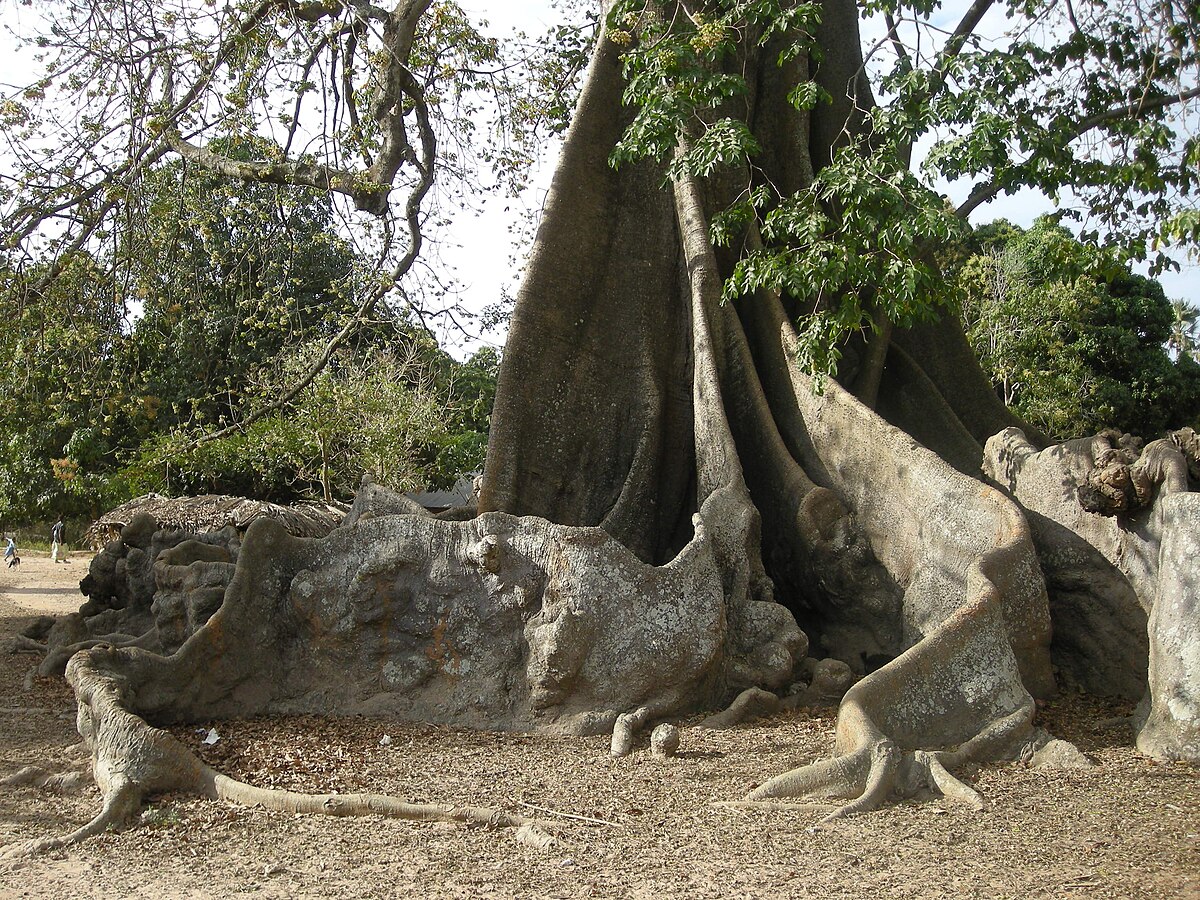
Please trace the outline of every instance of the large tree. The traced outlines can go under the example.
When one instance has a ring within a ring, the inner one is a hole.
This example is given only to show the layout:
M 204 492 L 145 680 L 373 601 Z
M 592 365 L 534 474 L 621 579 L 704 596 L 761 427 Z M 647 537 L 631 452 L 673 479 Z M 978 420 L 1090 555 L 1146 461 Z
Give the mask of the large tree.
M 829 671 L 809 659 L 826 656 L 861 678 L 842 699 L 836 757 L 768 780 L 748 802 L 809 793 L 848 799 L 835 816 L 872 809 L 892 794 L 928 789 L 974 804 L 982 799 L 951 772 L 969 762 L 1042 753 L 1051 738 L 1034 726 L 1035 699 L 1055 691 L 1053 665 L 1083 686 L 1117 693 L 1139 693 L 1148 596 L 1153 620 L 1166 621 L 1193 600 L 1184 548 L 1200 516 L 1176 445 L 1160 442 L 1136 461 L 1133 449 L 1111 437 L 1043 455 L 993 393 L 953 317 L 932 317 L 941 282 L 930 259 L 956 218 L 908 170 L 914 140 L 934 124 L 976 125 L 935 148 L 931 158 L 981 181 L 959 213 L 1022 182 L 1090 194 L 1102 222 L 1144 214 L 1144 229 L 1187 227 L 1169 204 L 1179 191 L 1191 191 L 1193 143 L 1172 163 L 1170 111 L 1195 96 L 1196 21 L 1185 8 L 1011 6 L 1042 44 L 1023 37 L 990 52 L 973 35 L 992 2 L 977 1 L 926 57 L 933 26 L 927 5 L 876 4 L 886 36 L 872 50 L 893 53 L 888 105 L 876 105 L 860 39 L 859 9 L 847 2 L 617 3 L 597 44 L 521 289 L 500 376 L 480 505 L 438 518 L 410 514 L 400 499 L 365 484 L 346 523 L 321 542 L 291 538 L 271 522 L 255 523 L 242 541 L 215 535 L 192 540 L 137 522 L 97 560 L 85 615 L 59 630 L 76 638 L 66 675 L 75 689 L 106 807 L 70 841 L 124 819 L 148 791 L 187 789 L 222 797 L 335 813 L 413 810 L 382 797 L 313 798 L 263 791 L 226 779 L 146 723 L 286 710 L 388 713 L 487 726 L 611 731 L 613 753 L 629 752 L 644 726 L 739 698 L 716 726 L 755 706 L 780 702 L 774 691 Z M 380 21 L 388 51 L 366 96 L 381 128 L 368 131 L 366 181 L 327 157 L 243 169 L 211 157 L 167 123 L 156 146 L 228 174 L 304 182 L 344 193 L 370 213 L 386 213 L 386 185 L 404 153 L 404 123 L 413 115 L 423 135 L 422 97 L 413 90 L 408 59 L 425 5 L 403 2 L 391 14 L 369 5 L 259 4 L 223 30 L 222 52 L 202 59 L 201 76 L 240 58 L 269 16 L 320 25 L 315 52 Z M 1048 541 L 1073 523 L 1099 572 L 1112 557 L 1155 561 L 1091 602 L 1055 556 L 1068 615 L 1053 639 L 1050 604 L 1035 541 Z M 1164 483 L 1153 523 L 1086 520 L 1107 544 L 1070 516 L 1082 513 L 1065 477 L 1086 476 L 1100 460 L 1122 463 L 1134 487 Z M 1150 653 L 1152 693 L 1145 746 L 1163 755 L 1196 756 L 1196 671 L 1158 666 Z M 183 644 L 154 623 L 154 610 L 174 609 L 188 624 Z M 1189 625 L 1161 630 L 1188 649 L 1159 655 L 1159 663 L 1195 658 Z M 91 647 L 121 612 L 143 632 Z M 170 112 L 200 80 L 166 79 Z M 1013 496 L 1059 501 L 1041 509 L 1034 529 Z M 1136 254 L 1150 233 L 1128 224 Z M 433 168 L 415 163 L 417 187 Z

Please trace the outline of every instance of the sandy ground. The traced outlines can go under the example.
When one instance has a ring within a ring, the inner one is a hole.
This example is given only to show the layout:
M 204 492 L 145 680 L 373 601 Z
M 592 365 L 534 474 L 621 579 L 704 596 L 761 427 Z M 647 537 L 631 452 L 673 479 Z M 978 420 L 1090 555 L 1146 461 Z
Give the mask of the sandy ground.
M 1012 765 L 987 767 L 967 777 L 991 804 L 979 813 L 940 801 L 910 802 L 814 830 L 818 811 L 729 809 L 715 804 L 739 797 L 764 778 L 830 752 L 833 724 L 831 710 L 789 714 L 726 732 L 685 729 L 682 755 L 661 763 L 643 751 L 621 761 L 608 757 L 606 740 L 491 733 L 369 719 L 259 719 L 246 722 L 197 723 L 175 731 L 199 750 L 202 733 L 215 726 L 221 740 L 202 751 L 210 763 L 254 783 L 313 790 L 389 792 L 408 799 L 489 805 L 557 821 L 558 847 L 545 853 L 517 844 L 507 831 L 362 818 L 350 820 L 280 814 L 172 795 L 154 800 L 137 827 L 29 861 L 0 864 L 0 898 L 176 898 L 625 897 L 1020 898 L 1043 897 L 1200 897 L 1200 771 L 1190 766 L 1153 763 L 1133 750 L 1129 730 L 1100 726 L 1121 708 L 1069 697 L 1046 707 L 1045 725 L 1076 743 L 1098 764 L 1087 770 L 1044 771 Z M 86 556 L 58 565 L 29 553 L 18 572 L 0 571 L 0 777 L 31 763 L 55 763 L 76 740 L 71 690 L 59 679 L 25 680 L 36 657 L 6 652 L 9 640 L 37 614 L 71 612 L 79 603 L 75 585 L 86 569 Z M 99 808 L 94 787 L 79 796 L 57 796 L 26 787 L 0 791 L 0 844 L 74 829 Z

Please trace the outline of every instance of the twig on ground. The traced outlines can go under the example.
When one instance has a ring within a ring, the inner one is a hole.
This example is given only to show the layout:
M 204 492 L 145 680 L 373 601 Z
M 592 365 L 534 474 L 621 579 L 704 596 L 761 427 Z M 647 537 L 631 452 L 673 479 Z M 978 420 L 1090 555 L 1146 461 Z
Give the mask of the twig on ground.
M 573 820 L 586 822 L 594 824 L 615 827 L 620 827 L 620 823 L 590 817 L 581 815 L 562 812 L 528 803 L 524 801 L 517 800 L 515 802 L 522 806 L 535 811 Z

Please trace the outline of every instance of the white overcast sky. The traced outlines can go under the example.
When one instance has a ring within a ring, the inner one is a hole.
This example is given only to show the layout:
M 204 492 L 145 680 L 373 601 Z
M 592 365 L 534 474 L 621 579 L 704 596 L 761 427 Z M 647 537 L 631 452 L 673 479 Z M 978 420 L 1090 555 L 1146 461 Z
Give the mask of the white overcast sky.
M 484 199 L 479 216 L 463 215 L 440 252 L 443 262 L 449 266 L 463 287 L 466 305 L 477 310 L 499 299 L 501 285 L 514 289 L 516 272 L 510 258 L 514 252 L 508 228 L 518 214 L 520 205 L 503 196 Z M 501 37 L 517 29 L 534 34 L 560 19 L 548 0 L 489 0 L 460 0 L 460 5 L 471 15 L 489 20 L 489 32 Z M 971 222 L 978 224 L 1002 217 L 1027 227 L 1035 218 L 1053 208 L 1047 199 L 1032 191 L 1024 190 L 1014 195 L 1000 198 L 974 212 Z M 0 85 L 24 84 L 31 71 L 32 62 L 29 51 L 15 52 L 7 34 L 0 34 Z M 1159 276 L 1169 297 L 1185 299 L 1200 307 L 1200 267 L 1187 263 L 1181 272 Z M 524 204 L 538 208 L 542 201 L 557 150 L 548 151 L 541 170 Z M 10 24 L 32 14 L 13 0 L 0 0 L 0 23 Z M 938 186 L 960 201 L 965 197 L 970 184 Z M 460 338 L 451 341 L 454 354 L 461 355 L 475 345 Z M 498 343 L 502 337 L 493 334 L 491 343 Z M 947 6 L 959 6 L 962 0 L 956 0 Z

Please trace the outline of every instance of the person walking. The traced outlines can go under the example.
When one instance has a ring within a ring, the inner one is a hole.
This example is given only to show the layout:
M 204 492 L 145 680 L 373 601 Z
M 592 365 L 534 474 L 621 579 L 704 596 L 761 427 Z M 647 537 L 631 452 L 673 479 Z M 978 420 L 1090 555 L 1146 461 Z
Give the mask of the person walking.
M 4 552 L 4 558 L 10 568 L 14 566 L 13 559 L 16 558 L 17 550 L 14 539 L 11 535 L 7 537 L 7 545 Z
M 51 535 L 51 556 L 54 563 L 61 561 L 58 558 L 60 548 L 63 538 L 64 526 L 60 517 L 52 528 Z

